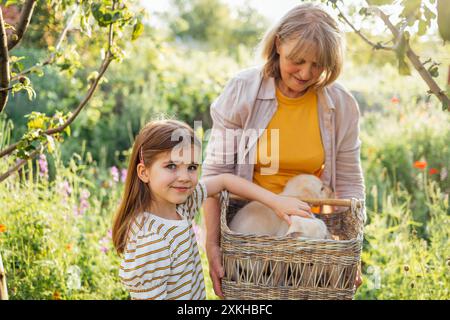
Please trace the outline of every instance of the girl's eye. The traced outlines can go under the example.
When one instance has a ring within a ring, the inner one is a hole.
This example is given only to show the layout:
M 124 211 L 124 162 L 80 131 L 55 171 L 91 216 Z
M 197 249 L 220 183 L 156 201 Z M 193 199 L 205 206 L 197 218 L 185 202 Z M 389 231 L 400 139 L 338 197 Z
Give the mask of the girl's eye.
M 176 169 L 176 165 L 172 163 L 173 164 L 169 164 L 165 167 L 167 168 L 171 170 L 172 170 Z
M 190 165 L 188 168 L 189 171 L 196 171 L 198 167 L 198 165 Z

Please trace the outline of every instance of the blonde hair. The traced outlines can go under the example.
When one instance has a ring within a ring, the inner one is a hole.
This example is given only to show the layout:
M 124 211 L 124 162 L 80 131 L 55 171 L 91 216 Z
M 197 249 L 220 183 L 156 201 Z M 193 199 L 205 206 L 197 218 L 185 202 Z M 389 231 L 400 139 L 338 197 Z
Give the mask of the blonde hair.
M 138 214 L 148 209 L 153 196 L 148 186 L 137 176 L 137 165 L 142 162 L 146 167 L 150 167 L 154 161 L 157 155 L 171 150 L 181 143 L 188 143 L 197 145 L 201 143 L 196 137 L 192 128 L 188 125 L 182 122 L 174 120 L 157 120 L 147 123 L 141 130 L 135 140 L 129 162 L 122 200 L 116 213 L 114 218 L 112 232 L 112 238 L 114 246 L 119 254 L 123 253 L 127 240 L 128 233 L 131 226 Z M 174 140 L 174 133 L 180 130 L 183 132 L 182 136 L 176 135 L 178 140 Z
M 277 80 L 281 79 L 279 63 L 279 56 L 277 52 L 276 39 L 278 38 L 281 43 L 287 40 L 297 40 L 297 42 L 287 58 L 291 60 L 296 61 L 303 57 L 305 53 L 315 47 L 317 54 L 317 63 L 325 69 L 315 86 L 317 88 L 322 88 L 336 80 L 340 73 L 343 65 L 344 43 L 343 34 L 339 29 L 337 23 L 321 6 L 310 3 L 305 3 L 295 7 L 285 14 L 278 23 L 273 26 L 265 35 L 260 44 L 260 48 L 262 56 L 265 61 L 263 72 L 264 77 L 273 77 Z

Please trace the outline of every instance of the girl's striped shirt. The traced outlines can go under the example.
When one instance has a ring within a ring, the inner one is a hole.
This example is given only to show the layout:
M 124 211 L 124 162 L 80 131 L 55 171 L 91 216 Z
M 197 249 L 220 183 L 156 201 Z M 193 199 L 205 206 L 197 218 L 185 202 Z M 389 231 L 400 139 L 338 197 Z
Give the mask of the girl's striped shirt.
M 192 224 L 193 218 L 207 196 L 206 188 L 203 182 L 199 181 L 194 191 L 183 204 L 177 205 L 177 212 L 183 220 L 168 220 L 157 216 L 149 212 L 143 212 L 132 224 L 119 273 L 122 282 L 129 291 L 132 299 L 205 299 L 205 288 L 200 257 Z

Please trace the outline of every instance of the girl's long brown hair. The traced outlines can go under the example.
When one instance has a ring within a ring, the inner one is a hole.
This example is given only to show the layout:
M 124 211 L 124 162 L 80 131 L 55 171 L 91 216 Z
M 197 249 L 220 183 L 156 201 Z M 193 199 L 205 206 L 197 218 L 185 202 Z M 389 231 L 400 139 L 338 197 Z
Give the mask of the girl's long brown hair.
M 112 238 L 115 249 L 120 254 L 122 254 L 126 245 L 129 230 L 137 215 L 149 208 L 152 197 L 150 189 L 137 175 L 137 166 L 140 162 L 140 157 L 142 154 L 144 165 L 149 168 L 158 154 L 172 150 L 187 135 L 190 137 L 191 143 L 198 143 L 191 127 L 182 122 L 174 120 L 158 120 L 147 123 L 140 131 L 135 140 L 129 162 L 122 200 L 118 209 L 114 217 L 112 232 Z M 173 133 L 178 130 L 183 130 L 183 134 L 180 140 L 173 140 Z

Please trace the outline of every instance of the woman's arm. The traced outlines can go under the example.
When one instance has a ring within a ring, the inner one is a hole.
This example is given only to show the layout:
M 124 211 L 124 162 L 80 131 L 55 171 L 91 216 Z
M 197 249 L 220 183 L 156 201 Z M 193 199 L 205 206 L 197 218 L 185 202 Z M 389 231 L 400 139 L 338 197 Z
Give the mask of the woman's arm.
M 239 196 L 252 200 L 258 201 L 274 210 L 278 216 L 289 224 L 290 224 L 290 220 L 289 215 L 297 215 L 309 218 L 311 219 L 310 206 L 301 200 L 295 198 L 278 195 L 263 188 L 243 178 L 230 174 L 223 174 L 207 178 L 203 180 L 206 187 L 208 196 L 212 196 L 225 189 Z
M 214 198 L 208 198 L 204 203 L 203 208 L 206 230 L 206 241 L 205 248 L 206 250 L 209 268 L 209 273 L 213 284 L 213 288 L 216 295 L 222 298 L 224 298 L 221 288 L 221 283 L 220 279 L 224 276 L 224 270 L 222 264 L 222 254 L 220 246 L 220 205 L 218 199 Z

